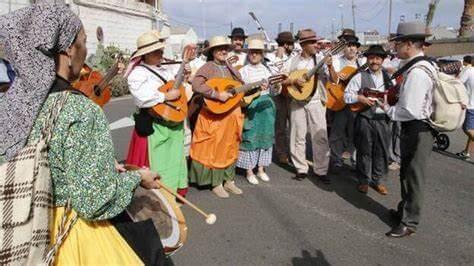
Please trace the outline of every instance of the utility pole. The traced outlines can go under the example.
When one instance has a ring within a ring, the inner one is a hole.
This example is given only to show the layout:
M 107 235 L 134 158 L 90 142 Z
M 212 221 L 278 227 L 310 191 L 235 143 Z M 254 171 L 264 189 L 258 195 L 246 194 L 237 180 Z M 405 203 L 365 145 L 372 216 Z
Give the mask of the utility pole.
M 344 27 L 343 11 L 343 5 L 342 3 L 337 6 L 340 8 L 341 12 L 341 33 Z
M 232 32 L 233 28 L 233 24 L 231 20 L 230 25 L 230 32 Z
M 282 30 L 282 23 L 278 23 L 278 32 L 279 34 Z
M 389 0 L 389 9 L 388 24 L 388 34 L 387 34 L 389 37 L 390 39 L 391 29 L 391 25 L 392 9 L 392 0 Z
M 290 24 L 290 31 L 293 35 L 294 33 L 293 29 L 294 31 L 294 25 L 292 21 Z
M 353 28 L 354 32 L 356 32 L 356 28 L 355 15 L 355 7 L 354 0 L 352 0 L 352 14 L 353 24 Z
M 335 38 L 335 29 L 334 24 L 335 20 L 333 17 L 331 25 L 331 40 L 334 40 Z

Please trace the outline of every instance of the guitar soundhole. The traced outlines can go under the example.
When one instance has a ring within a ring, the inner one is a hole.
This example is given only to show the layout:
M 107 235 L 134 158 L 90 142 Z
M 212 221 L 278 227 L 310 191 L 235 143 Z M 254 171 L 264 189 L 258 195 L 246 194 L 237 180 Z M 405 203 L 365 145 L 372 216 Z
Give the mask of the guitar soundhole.
M 100 88 L 98 86 L 94 86 L 94 92 L 95 96 L 100 96 Z

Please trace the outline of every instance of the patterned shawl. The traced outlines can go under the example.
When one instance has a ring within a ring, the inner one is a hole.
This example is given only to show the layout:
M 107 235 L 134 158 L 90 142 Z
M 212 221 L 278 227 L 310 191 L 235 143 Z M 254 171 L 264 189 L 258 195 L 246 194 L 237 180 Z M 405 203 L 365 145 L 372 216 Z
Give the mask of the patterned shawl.
M 24 147 L 34 122 L 47 96 L 55 77 L 56 68 L 55 63 L 55 57 L 59 52 L 64 51 L 72 44 L 82 26 L 80 19 L 63 3 L 56 3 L 64 1 L 44 0 L 30 6 L 7 14 L 0 17 L 0 38 L 4 38 L 5 44 L 5 57 L 13 66 L 17 75 L 9 90 L 0 98 L 0 156 L 5 155 L 6 160 L 12 159 L 20 149 Z

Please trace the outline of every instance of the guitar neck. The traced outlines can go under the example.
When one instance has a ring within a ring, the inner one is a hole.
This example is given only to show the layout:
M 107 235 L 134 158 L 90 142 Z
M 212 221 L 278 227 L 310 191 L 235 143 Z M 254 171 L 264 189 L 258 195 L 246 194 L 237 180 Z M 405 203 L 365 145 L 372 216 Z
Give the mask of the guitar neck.
M 233 88 L 232 91 L 235 94 L 241 93 L 244 92 L 244 93 L 262 85 L 266 80 L 265 79 L 263 80 L 251 83 L 246 84 L 236 88 Z
M 340 41 L 340 42 L 328 51 L 325 54 L 322 60 L 315 65 L 312 69 L 308 71 L 306 75 L 306 79 L 308 80 L 319 71 L 319 70 L 324 64 L 327 58 L 336 54 L 342 50 L 346 45 L 345 41 Z
M 185 61 L 181 62 L 180 67 L 178 71 L 176 79 L 173 85 L 172 90 L 174 90 L 178 89 L 184 80 L 184 75 Z
M 115 76 L 118 72 L 118 65 L 116 64 L 115 63 L 112 67 L 105 75 L 99 83 L 97 87 L 100 91 L 99 90 L 99 95 L 105 89 L 110 82 Z
M 325 55 L 323 59 L 319 62 L 313 68 L 307 72 L 306 77 L 309 80 L 312 76 L 316 74 L 323 65 L 325 61 L 330 55 L 330 53 L 326 55 Z

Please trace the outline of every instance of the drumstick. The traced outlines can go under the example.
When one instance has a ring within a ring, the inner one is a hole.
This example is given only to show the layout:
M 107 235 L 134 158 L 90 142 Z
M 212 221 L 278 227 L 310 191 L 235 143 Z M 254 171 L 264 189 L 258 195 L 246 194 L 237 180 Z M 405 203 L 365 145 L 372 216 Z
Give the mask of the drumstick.
M 173 195 L 186 204 L 192 208 L 205 217 L 206 217 L 206 223 L 210 224 L 214 224 L 216 221 L 216 215 L 212 213 L 208 214 L 206 213 L 195 205 L 176 192 L 167 187 L 159 180 L 155 180 L 160 187 L 161 187 L 168 192 Z M 123 166 L 128 170 L 137 170 L 142 169 L 139 167 L 134 165 L 128 164 L 127 164 Z
M 209 224 L 214 224 L 216 221 L 216 215 L 212 213 L 208 214 L 192 203 L 182 196 L 176 192 L 167 187 L 159 180 L 155 180 L 158 184 L 160 186 L 165 190 L 170 193 L 176 197 L 184 203 L 192 208 L 199 213 L 205 217 L 206 217 L 206 223 Z

